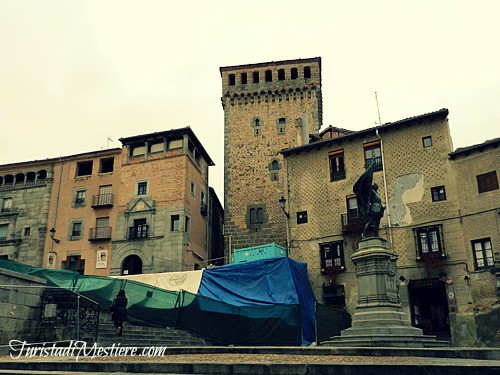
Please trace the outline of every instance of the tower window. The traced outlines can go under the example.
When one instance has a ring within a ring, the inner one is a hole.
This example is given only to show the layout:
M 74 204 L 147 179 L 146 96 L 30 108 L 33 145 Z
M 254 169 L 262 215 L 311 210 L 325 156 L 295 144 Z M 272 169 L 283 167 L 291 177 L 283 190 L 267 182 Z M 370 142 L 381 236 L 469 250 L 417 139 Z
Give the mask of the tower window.
M 304 73 L 304 77 L 305 79 L 310 78 L 311 78 L 311 68 L 309 66 L 305 66 L 303 71 Z
M 235 74 L 229 74 L 229 84 L 230 86 L 234 86 L 235 84 Z
M 247 84 L 247 73 L 241 73 L 241 84 Z
M 253 79 L 253 83 L 259 83 L 259 72 L 254 72 L 252 73 Z
M 291 68 L 291 79 L 294 80 L 298 78 L 298 69 L 296 68 Z
M 79 176 L 83 176 L 92 175 L 92 173 L 93 161 L 86 161 L 84 162 L 78 162 L 77 165 L 77 174 L 76 172 L 77 177 Z
M 272 82 L 272 71 L 270 70 L 266 70 L 265 73 L 265 81 L 268 82 Z
M 283 69 L 279 69 L 278 72 L 278 80 L 285 80 L 285 70 Z

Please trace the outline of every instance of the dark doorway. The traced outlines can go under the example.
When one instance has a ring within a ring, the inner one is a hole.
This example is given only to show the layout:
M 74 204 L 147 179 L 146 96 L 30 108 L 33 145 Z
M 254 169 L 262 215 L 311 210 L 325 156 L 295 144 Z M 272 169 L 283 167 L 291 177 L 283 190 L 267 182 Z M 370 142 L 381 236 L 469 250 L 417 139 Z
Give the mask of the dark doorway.
M 424 334 L 433 335 L 443 338 L 450 338 L 449 315 L 445 283 L 436 278 L 426 278 L 428 279 L 410 280 L 408 287 L 411 310 L 412 325 L 423 330 Z
M 142 261 L 140 257 L 136 255 L 131 255 L 127 257 L 124 260 L 122 268 L 122 275 L 129 275 L 142 274 Z

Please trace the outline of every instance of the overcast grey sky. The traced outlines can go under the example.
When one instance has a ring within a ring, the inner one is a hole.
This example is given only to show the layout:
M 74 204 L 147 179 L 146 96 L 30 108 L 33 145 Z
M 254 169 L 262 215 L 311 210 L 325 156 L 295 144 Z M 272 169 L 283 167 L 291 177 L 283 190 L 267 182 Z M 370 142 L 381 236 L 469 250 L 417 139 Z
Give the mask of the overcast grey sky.
M 172 1 L 0 0 L 0 148 L 0 164 L 62 156 L 106 148 L 108 135 L 114 140 L 109 147 L 121 147 L 118 138 L 190 125 L 217 165 L 211 169 L 210 183 L 223 198 L 223 111 L 220 103 L 221 89 L 219 66 L 225 66 L 318 56 L 322 58 L 324 124 L 355 130 L 373 127 L 378 118 L 374 92 L 378 92 L 382 123 L 394 121 L 447 107 L 450 111 L 450 126 L 455 148 L 479 143 L 500 136 L 500 56 L 498 39 L 500 35 L 500 1 L 422 0 L 347 1 L 333 0 Z

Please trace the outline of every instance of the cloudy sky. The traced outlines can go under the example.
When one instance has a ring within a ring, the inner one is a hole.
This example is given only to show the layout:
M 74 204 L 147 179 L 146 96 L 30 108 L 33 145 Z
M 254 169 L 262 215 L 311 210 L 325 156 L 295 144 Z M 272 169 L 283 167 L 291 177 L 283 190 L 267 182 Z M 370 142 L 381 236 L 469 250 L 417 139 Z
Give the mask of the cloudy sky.
M 211 169 L 210 183 L 223 198 L 223 111 L 220 103 L 221 89 L 219 67 L 298 58 L 321 57 L 323 73 L 324 127 L 331 125 L 356 130 L 372 127 L 378 119 L 374 92 L 378 92 L 382 123 L 390 122 L 444 108 L 450 109 L 450 126 L 455 148 L 479 143 L 500 136 L 500 21 L 500 1 L 423 0 L 419 1 L 393 0 L 332 0 L 172 1 L 0 0 L 0 164 L 62 156 L 107 148 L 107 137 L 115 140 L 108 147 L 121 147 L 118 138 L 190 125 L 217 165 Z

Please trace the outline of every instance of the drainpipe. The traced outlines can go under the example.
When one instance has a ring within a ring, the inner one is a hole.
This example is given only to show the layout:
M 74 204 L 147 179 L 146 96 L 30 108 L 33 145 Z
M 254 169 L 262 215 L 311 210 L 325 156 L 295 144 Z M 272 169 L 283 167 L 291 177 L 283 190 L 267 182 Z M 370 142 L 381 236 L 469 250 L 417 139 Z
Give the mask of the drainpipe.
M 387 182 L 386 175 L 384 152 L 383 141 L 379 134 L 378 129 L 376 129 L 376 135 L 380 141 L 381 151 L 382 165 L 383 179 L 384 187 L 384 191 L 386 203 L 387 216 L 388 220 L 389 238 L 389 242 L 392 248 L 392 227 L 390 210 L 390 206 L 388 198 Z

